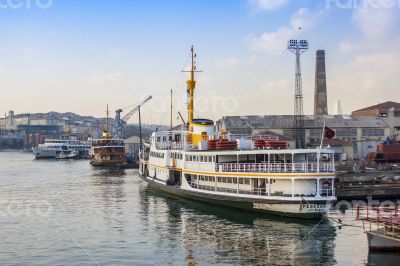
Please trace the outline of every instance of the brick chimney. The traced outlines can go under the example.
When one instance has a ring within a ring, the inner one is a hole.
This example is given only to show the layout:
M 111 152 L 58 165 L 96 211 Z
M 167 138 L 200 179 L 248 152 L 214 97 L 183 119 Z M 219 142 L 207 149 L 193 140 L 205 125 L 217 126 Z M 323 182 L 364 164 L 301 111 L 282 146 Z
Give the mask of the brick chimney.
M 314 115 L 328 115 L 327 98 L 326 74 L 325 65 L 325 51 L 323 50 L 317 50 L 316 53 L 316 60 L 315 77 L 315 81 L 314 104 Z

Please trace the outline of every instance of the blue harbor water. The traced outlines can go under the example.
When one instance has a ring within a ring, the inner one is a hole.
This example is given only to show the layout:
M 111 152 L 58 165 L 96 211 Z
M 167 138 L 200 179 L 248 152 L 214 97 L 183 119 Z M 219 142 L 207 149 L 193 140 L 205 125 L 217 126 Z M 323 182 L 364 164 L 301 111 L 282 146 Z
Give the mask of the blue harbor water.
M 392 254 L 369 254 L 366 237 L 360 223 L 354 221 L 354 212 L 348 210 L 345 214 L 332 212 L 330 221 L 306 221 L 259 215 L 214 207 L 157 194 L 147 189 L 146 183 L 140 180 L 136 170 L 117 171 L 96 169 L 90 166 L 88 161 L 64 161 L 34 160 L 30 153 L 0 152 L 0 265 L 192 265 L 229 264 L 253 265 L 400 265 L 400 256 Z M 344 225 L 340 227 L 333 220 L 341 219 Z

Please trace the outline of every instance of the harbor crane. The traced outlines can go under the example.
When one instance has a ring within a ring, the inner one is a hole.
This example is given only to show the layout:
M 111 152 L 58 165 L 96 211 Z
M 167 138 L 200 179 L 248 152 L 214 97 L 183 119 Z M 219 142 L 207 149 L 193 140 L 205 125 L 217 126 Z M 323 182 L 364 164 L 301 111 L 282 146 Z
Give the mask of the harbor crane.
M 178 111 L 178 114 L 180 118 L 181 119 L 183 124 L 186 125 L 186 123 L 180 111 Z
M 116 128 L 115 126 L 116 131 L 115 135 L 120 135 L 122 139 L 123 137 L 124 139 L 124 129 L 126 126 L 130 118 L 137 112 L 139 112 L 139 126 L 140 136 L 141 134 L 141 123 L 140 110 L 141 106 L 142 106 L 152 99 L 152 96 L 149 96 L 138 105 L 131 110 L 121 118 L 120 114 L 124 111 L 121 109 L 117 109 L 116 112 Z

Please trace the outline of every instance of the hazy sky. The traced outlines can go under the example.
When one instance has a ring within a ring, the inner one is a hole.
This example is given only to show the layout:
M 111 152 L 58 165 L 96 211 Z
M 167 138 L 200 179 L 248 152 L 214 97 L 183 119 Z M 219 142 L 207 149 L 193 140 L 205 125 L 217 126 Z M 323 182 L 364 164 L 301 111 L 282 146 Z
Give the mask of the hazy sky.
M 396 0 L 239 0 L 158 1 L 100 0 L 0 0 L 0 23 L 1 27 L 0 50 L 0 113 L 13 110 L 17 113 L 27 112 L 70 111 L 85 115 L 103 116 L 107 102 L 112 111 L 132 105 L 149 94 L 155 99 L 142 110 L 145 122 L 168 123 L 169 97 L 170 90 L 174 89 L 174 110 L 181 110 L 186 118 L 185 74 L 180 73 L 187 62 L 190 46 L 194 45 L 197 53 L 198 69 L 205 71 L 198 74 L 196 115 L 216 119 L 224 115 L 277 114 L 293 114 L 295 56 L 284 49 L 288 40 L 296 37 L 309 40 L 310 48 L 302 57 L 304 108 L 306 114 L 312 113 L 315 63 L 315 50 L 326 49 L 329 111 L 338 98 L 345 112 L 388 100 L 399 101 L 400 67 L 400 1 Z

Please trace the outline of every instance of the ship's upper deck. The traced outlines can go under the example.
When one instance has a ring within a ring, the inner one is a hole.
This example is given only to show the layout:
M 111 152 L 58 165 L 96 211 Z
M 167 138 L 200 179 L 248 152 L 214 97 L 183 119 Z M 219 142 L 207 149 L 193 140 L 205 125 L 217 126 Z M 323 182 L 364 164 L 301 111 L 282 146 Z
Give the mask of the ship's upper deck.
M 222 149 L 218 150 L 214 149 L 212 150 L 207 148 L 207 145 L 200 146 L 196 148 L 189 142 L 190 138 L 190 132 L 186 131 L 159 131 L 153 133 L 151 137 L 151 147 L 160 150 L 185 151 L 186 154 L 191 154 L 200 153 L 203 155 L 230 155 L 235 154 L 240 155 L 249 154 L 303 154 L 307 153 L 314 154 L 318 153 L 321 154 L 334 154 L 334 149 L 326 148 L 317 149 L 319 148 L 307 149 L 275 149 L 272 147 L 256 148 L 252 138 L 235 138 L 238 136 L 233 136 L 232 141 L 236 141 L 239 143 L 245 141 L 247 145 L 238 145 L 236 149 Z
M 124 146 L 123 140 L 121 139 L 95 139 L 91 141 L 93 147 L 94 146 Z

